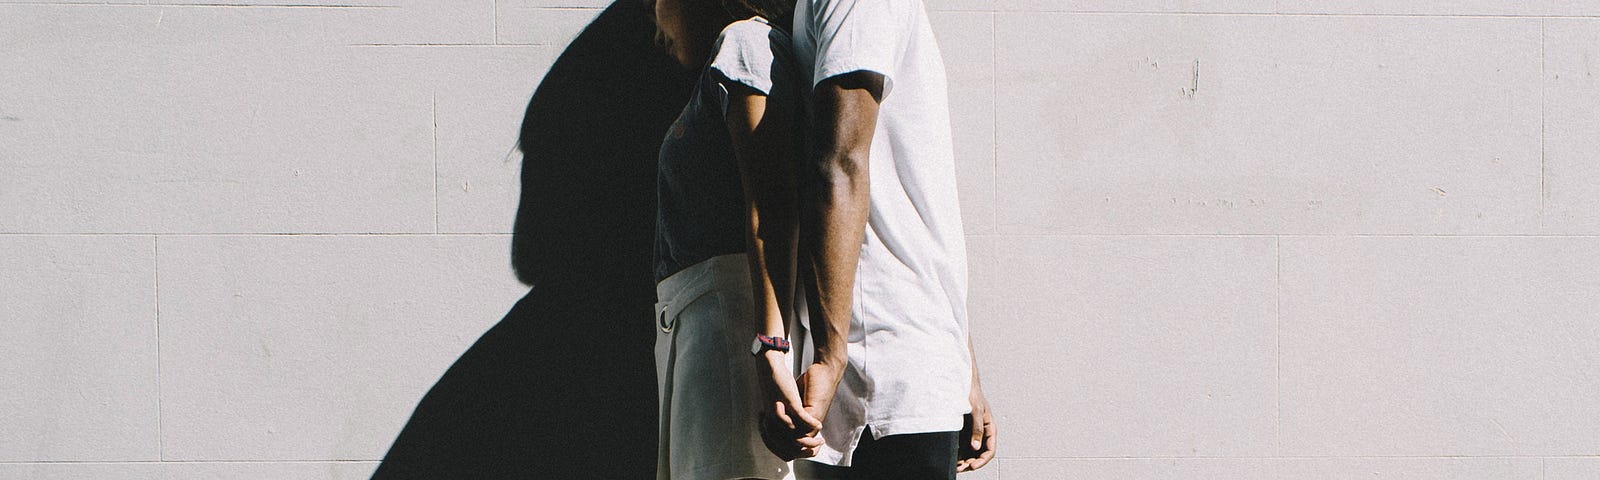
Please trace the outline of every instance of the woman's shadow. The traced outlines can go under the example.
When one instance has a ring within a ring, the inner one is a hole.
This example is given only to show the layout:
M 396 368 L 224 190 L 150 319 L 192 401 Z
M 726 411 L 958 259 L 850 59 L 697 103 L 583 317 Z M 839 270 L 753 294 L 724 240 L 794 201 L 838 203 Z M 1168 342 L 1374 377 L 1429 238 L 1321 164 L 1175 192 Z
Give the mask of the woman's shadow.
M 373 479 L 421 479 L 578 478 L 645 479 L 655 476 L 657 433 L 656 387 L 653 356 L 655 334 L 651 314 L 655 296 L 652 272 L 656 154 L 663 134 L 687 100 L 691 79 L 653 44 L 654 27 L 644 1 L 619 0 L 604 10 L 566 49 L 543 79 L 528 105 L 519 144 L 524 154 L 521 197 L 513 238 L 512 264 L 520 279 L 534 288 L 450 367 L 421 401 L 378 468 Z

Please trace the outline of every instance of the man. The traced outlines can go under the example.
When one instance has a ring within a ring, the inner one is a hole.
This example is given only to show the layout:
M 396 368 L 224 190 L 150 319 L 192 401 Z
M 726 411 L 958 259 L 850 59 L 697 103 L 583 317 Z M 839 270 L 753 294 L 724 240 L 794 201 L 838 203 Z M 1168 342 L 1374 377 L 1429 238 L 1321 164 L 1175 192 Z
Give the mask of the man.
M 956 472 L 980 468 L 994 456 L 996 433 L 980 384 L 968 334 L 966 309 L 967 277 L 965 245 L 957 198 L 945 71 L 922 0 L 797 0 L 792 39 L 802 72 L 810 71 L 808 155 L 801 169 L 805 185 L 801 198 L 801 268 L 810 272 L 800 281 L 808 294 L 812 361 L 798 381 L 801 406 L 792 395 L 775 395 L 765 416 L 767 445 L 782 457 L 813 457 L 795 465 L 801 478 L 954 479 Z M 763 357 L 779 372 L 783 357 L 771 353 Z

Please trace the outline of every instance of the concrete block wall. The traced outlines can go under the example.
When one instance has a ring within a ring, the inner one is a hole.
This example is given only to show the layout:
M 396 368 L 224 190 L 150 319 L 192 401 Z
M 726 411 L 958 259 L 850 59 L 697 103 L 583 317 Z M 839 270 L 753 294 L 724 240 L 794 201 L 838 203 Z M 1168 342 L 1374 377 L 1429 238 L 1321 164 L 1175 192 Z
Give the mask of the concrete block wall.
M 1600 475 L 1600 236 L 1600 1 L 928 0 L 950 71 L 963 211 L 969 236 L 974 337 L 1003 434 L 1000 460 L 972 479 L 1581 479 Z M 563 45 L 607 4 L 602 0 L 211 0 L 0 1 L 0 353 L 0 479 L 348 479 L 368 476 L 420 397 L 454 359 L 526 291 L 511 275 L 508 257 L 520 162 L 510 155 L 526 100 Z

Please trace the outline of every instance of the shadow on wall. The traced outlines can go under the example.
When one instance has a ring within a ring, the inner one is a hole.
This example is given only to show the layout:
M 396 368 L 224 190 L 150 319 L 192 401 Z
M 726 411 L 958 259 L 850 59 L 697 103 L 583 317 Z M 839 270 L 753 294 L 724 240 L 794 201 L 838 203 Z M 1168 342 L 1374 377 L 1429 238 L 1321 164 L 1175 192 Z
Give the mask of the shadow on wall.
M 620 0 L 611 5 L 572 42 L 548 72 L 529 102 L 519 145 L 524 154 L 521 200 L 515 223 L 512 262 L 519 279 L 535 287 L 465 353 L 425 395 L 372 478 L 377 479 L 489 479 L 559 478 L 654 479 L 657 437 L 656 387 L 653 358 L 654 332 L 651 314 L 655 296 L 652 271 L 656 156 L 662 136 L 687 100 L 691 79 L 652 43 L 654 28 L 643 1 Z

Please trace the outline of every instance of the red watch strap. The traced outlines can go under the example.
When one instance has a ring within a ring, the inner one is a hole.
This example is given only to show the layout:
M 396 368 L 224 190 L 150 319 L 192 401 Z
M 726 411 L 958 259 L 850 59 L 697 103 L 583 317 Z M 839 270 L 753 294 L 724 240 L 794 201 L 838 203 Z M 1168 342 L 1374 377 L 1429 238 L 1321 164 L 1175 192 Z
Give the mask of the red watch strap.
M 761 334 L 757 334 L 757 339 L 764 345 L 772 349 L 787 353 L 790 349 L 791 341 L 779 336 L 768 336 Z

